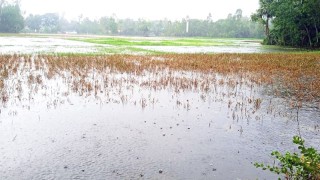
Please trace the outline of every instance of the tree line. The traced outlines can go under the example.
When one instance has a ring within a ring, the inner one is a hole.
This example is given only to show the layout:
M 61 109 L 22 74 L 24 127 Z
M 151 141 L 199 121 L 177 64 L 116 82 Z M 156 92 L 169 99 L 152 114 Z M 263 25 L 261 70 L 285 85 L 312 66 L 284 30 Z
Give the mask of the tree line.
M 24 19 L 21 13 L 20 7 L 18 3 L 13 4 L 9 4 L 4 0 L 0 0 L 0 32 L 9 33 L 17 33 L 21 31 L 24 27 Z
M 141 36 L 162 36 L 193 37 L 210 37 L 233 38 L 263 38 L 263 27 L 262 25 L 252 21 L 250 18 L 242 16 L 242 10 L 238 9 L 234 14 L 229 14 L 227 18 L 213 22 L 211 14 L 209 14 L 205 20 L 184 18 L 184 19 L 174 21 L 166 19 L 149 21 L 142 19 L 135 20 L 131 19 L 119 19 L 114 16 L 107 17 L 102 17 L 99 19 L 92 20 L 86 17 L 79 16 L 77 20 L 73 20 L 69 21 L 55 13 L 37 14 L 30 14 L 24 19 L 22 15 L 19 4 L 9 4 L 4 0 L 0 0 L 0 32 L 9 33 L 16 33 L 20 32 L 33 33 L 66 33 L 89 34 L 112 35 Z
M 252 20 L 259 22 L 265 26 L 265 32 L 266 36 L 265 43 L 268 44 L 273 44 L 286 46 L 307 47 L 312 48 L 316 48 L 320 47 L 320 35 L 319 31 L 320 27 L 320 0 L 259 0 L 260 6 L 256 13 L 252 15 Z
M 196 36 L 201 37 L 258 38 L 265 37 L 264 43 L 276 45 L 302 47 L 316 48 L 320 47 L 320 0 L 259 0 L 260 6 L 258 10 L 249 18 L 242 16 L 242 10 L 238 9 L 234 14 L 229 14 L 227 18 L 213 22 L 211 14 L 204 20 L 184 18 L 184 19 L 173 21 L 166 19 L 161 20 L 149 21 L 142 19 L 135 20 L 131 19 L 118 19 L 114 16 L 108 17 L 104 17 L 94 20 L 81 16 L 76 20 L 69 21 L 55 13 L 48 13 L 40 15 L 30 15 L 25 18 L 22 15 L 18 1 L 12 4 L 6 2 L 6 0 L 0 0 L 0 32 L 9 33 L 27 32 L 46 33 L 61 33 L 70 32 L 82 34 L 119 35 L 140 36 L 175 36 L 192 37 Z
M 218 37 L 241 38 L 263 38 L 263 27 L 257 23 L 253 22 L 248 18 L 235 13 L 234 15 L 230 14 L 227 19 L 223 19 L 213 22 L 209 14 L 207 20 L 191 19 L 186 18 L 178 21 L 173 21 L 166 19 L 149 21 L 142 19 L 135 20 L 131 19 L 118 19 L 114 16 L 108 17 L 102 17 L 97 20 L 92 20 L 79 16 L 78 20 L 68 21 L 57 14 L 48 13 L 41 15 L 29 15 L 25 20 L 26 27 L 24 31 L 29 32 L 54 33 L 63 32 L 76 32 L 82 34 L 93 34 L 139 36 L 162 36 L 195 37 Z M 188 22 L 188 31 L 186 28 Z

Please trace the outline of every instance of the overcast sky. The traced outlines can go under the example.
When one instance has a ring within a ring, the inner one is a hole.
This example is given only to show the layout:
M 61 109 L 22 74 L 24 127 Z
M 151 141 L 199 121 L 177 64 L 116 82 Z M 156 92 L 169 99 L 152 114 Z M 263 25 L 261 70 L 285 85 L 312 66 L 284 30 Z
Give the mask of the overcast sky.
M 252 14 L 258 7 L 258 0 L 21 0 L 21 7 L 25 14 L 25 15 L 32 14 L 43 14 L 48 12 L 53 13 L 58 13 L 65 16 L 68 19 L 76 19 L 81 13 L 84 17 L 97 18 L 104 16 L 110 16 L 115 13 L 118 18 L 130 18 L 135 19 L 142 18 L 152 20 L 167 18 L 173 20 L 178 20 L 186 17 L 187 15 L 191 18 L 204 19 L 211 13 L 214 20 L 226 18 L 229 13 L 233 14 L 239 8 L 243 10 L 243 15 L 248 16 Z

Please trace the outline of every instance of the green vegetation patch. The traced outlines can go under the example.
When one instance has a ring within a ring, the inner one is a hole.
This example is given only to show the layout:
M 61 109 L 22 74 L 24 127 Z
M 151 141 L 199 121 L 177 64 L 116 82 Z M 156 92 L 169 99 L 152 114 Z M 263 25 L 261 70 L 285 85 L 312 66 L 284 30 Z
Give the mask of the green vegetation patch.
M 125 38 L 115 37 L 111 37 L 109 38 L 70 38 L 70 40 L 74 40 L 79 41 L 92 43 L 99 44 L 104 44 L 118 46 L 231 46 L 238 45 L 237 41 L 240 41 L 236 39 L 218 39 L 196 38 L 184 38 L 178 39 L 172 38 L 172 39 L 150 38 Z

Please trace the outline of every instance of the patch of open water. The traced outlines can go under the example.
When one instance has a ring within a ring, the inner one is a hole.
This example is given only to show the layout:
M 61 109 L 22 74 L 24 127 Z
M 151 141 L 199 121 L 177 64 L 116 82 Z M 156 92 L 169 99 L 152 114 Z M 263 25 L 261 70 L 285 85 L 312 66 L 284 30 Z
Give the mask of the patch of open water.
M 282 52 L 290 52 L 297 51 L 297 49 L 283 48 L 276 47 L 272 48 L 271 47 L 267 48 L 262 45 L 261 44 L 256 42 L 252 42 L 252 44 L 239 45 L 235 46 L 137 46 L 137 47 L 148 50 L 164 52 L 177 53 L 261 53 Z
M 21 54 L 44 53 L 89 53 L 98 52 L 98 50 L 96 49 L 94 44 L 90 43 L 81 42 L 62 39 L 51 38 L 21 37 L 0 37 L 0 54 L 14 54 L 12 53 Z

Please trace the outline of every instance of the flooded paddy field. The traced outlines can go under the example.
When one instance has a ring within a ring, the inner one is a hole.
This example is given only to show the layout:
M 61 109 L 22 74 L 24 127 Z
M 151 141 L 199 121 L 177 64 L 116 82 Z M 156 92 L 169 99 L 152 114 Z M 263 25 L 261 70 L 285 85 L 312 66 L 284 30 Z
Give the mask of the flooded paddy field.
M 0 37 L 0 54 L 15 54 L 13 53 L 19 54 L 48 53 L 93 53 L 98 52 L 97 48 L 93 44 L 82 42 L 73 41 L 55 38 L 53 37 L 15 37 Z
M 293 136 L 300 132 L 307 145 L 320 149 L 320 61 L 319 56 L 310 54 L 219 54 L 213 55 L 178 54 L 174 55 L 150 55 L 146 56 L 124 55 L 98 56 L 0 55 L 0 178 L 5 179 L 257 179 L 275 179 L 277 176 L 253 167 L 254 162 L 274 163 L 269 153 L 274 150 L 287 151 L 298 151 L 291 141 Z
M 94 55 L 111 54 L 126 54 L 145 55 L 171 53 L 250 53 L 264 53 L 287 52 L 291 52 L 304 51 L 298 49 L 273 46 L 267 46 L 261 45 L 261 40 L 252 39 L 212 39 L 190 38 L 169 38 L 147 37 L 110 37 L 100 36 L 102 37 L 79 35 L 80 36 L 58 35 L 24 34 L 26 35 L 14 36 L 0 36 L 0 54 L 32 54 L 36 53 L 47 54 L 90 54 Z
M 258 42 L 254 42 L 256 43 L 251 43 L 247 45 L 231 46 L 136 46 L 139 48 L 151 51 L 159 52 L 178 53 L 182 54 L 183 53 L 267 53 L 286 52 L 290 52 L 297 51 L 296 49 L 288 48 L 273 47 L 265 48 L 267 47 L 262 45 Z
M 261 44 L 263 40 L 259 39 L 253 39 L 219 38 L 179 38 L 157 37 L 98 37 L 82 36 L 78 37 L 68 38 L 68 39 L 82 42 L 86 42 L 103 45 L 108 45 L 120 47 L 134 47 L 140 49 L 140 51 L 147 50 L 147 52 L 168 53 L 260 53 L 283 52 L 293 52 L 302 51 L 304 50 L 293 48 L 288 48 L 276 46 L 266 46 Z

